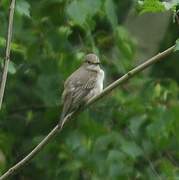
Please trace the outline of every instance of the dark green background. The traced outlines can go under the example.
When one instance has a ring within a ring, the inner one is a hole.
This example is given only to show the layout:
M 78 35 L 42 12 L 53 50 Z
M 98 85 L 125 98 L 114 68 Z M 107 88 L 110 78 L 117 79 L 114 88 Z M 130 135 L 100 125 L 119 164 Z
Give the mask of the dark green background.
M 14 19 L 13 40 L 11 55 L 11 60 L 3 105 L 0 115 L 0 170 L 1 174 L 32 150 L 56 124 L 60 116 L 61 108 L 61 96 L 64 81 L 81 63 L 85 54 L 92 52 L 97 53 L 101 60 L 106 74 L 105 87 L 140 62 L 152 57 L 146 54 L 145 59 L 136 59 L 140 44 L 124 25 L 127 17 L 128 12 L 132 10 L 136 17 L 141 16 L 140 12 L 156 12 L 165 10 L 157 0 L 145 0 L 143 6 L 136 7 L 135 1 L 109 0 L 27 0 L 17 0 Z M 31 162 L 11 179 L 16 180 L 85 180 L 152 179 L 179 179 L 179 70 L 179 55 L 175 52 L 163 61 L 153 66 L 149 70 L 139 74 L 128 82 L 122 85 L 83 113 L 75 120 L 65 125 L 65 129 L 45 147 Z M 4 57 L 5 41 L 7 27 L 9 0 L 1 0 L 0 5 L 0 51 L 1 63 Z M 157 47 L 156 52 L 162 51 L 174 44 L 179 35 L 179 28 L 177 24 L 172 22 L 172 14 L 166 31 Z M 138 34 L 143 33 L 147 36 L 153 31 L 142 32 L 142 24 Z

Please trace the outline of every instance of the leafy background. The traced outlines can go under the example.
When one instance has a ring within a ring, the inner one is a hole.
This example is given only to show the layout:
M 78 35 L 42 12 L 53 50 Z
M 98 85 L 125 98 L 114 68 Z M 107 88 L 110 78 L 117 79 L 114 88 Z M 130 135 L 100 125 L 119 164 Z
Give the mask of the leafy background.
M 81 63 L 85 54 L 93 51 L 99 55 L 106 73 L 105 86 L 118 78 L 138 63 L 148 58 L 147 53 L 145 59 L 137 60 L 139 51 L 145 51 L 139 48 L 140 43 L 124 24 L 131 10 L 136 18 L 152 13 L 161 14 L 167 12 L 176 13 L 178 1 L 162 2 L 155 0 L 134 1 L 130 0 L 121 1 L 117 0 L 50 0 L 17 0 L 15 11 L 11 60 L 3 107 L 0 116 L 0 170 L 1 174 L 28 153 L 57 123 L 61 112 L 61 96 L 64 81 Z M 163 61 L 155 65 L 146 72 L 138 75 L 84 112 L 75 120 L 67 124 L 62 132 L 55 138 L 23 169 L 11 179 L 23 180 L 38 179 L 49 180 L 66 179 L 71 180 L 82 179 L 86 180 L 133 179 L 179 179 L 179 124 L 178 120 L 179 114 L 179 75 L 178 71 L 179 63 L 179 55 L 175 52 Z M 179 35 L 178 26 L 173 20 L 172 14 L 170 14 L 169 23 L 161 41 L 157 45 L 156 52 L 161 51 L 174 44 Z M 7 27 L 9 0 L 2 0 L 0 4 L 0 49 L 1 65 L 3 60 Z M 142 24 L 138 27 L 138 33 L 147 36 L 152 36 L 152 27 L 146 32 L 142 32 Z M 163 24 L 159 20 L 155 23 Z M 159 28 L 158 34 L 162 33 Z M 153 39 L 158 37 L 153 35 Z

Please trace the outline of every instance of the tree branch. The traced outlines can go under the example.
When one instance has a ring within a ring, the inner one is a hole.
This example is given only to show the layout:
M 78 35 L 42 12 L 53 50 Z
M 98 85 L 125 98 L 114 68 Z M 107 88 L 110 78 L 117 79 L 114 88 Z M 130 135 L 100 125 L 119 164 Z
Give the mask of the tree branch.
M 0 90 L 0 110 L 1 110 L 3 98 L 4 97 L 4 93 L 6 84 L 8 68 L 10 59 L 10 54 L 11 44 L 12 34 L 13 22 L 14 12 L 15 4 L 15 0 L 12 0 L 10 5 L 9 14 L 9 19 L 7 35 L 6 43 L 6 47 L 5 58 L 3 66 L 3 70 L 2 74 Z
M 147 60 L 147 61 L 133 69 L 114 82 L 108 86 L 98 95 L 92 98 L 87 104 L 84 108 L 70 114 L 64 119 L 63 124 L 57 125 L 53 128 L 47 136 L 33 149 L 29 154 L 16 164 L 12 167 L 4 174 L 0 177 L 0 180 L 3 180 L 11 176 L 17 172 L 20 169 L 25 166 L 25 164 L 29 162 L 37 153 L 41 151 L 44 146 L 48 144 L 48 143 L 57 133 L 63 129 L 63 125 L 68 121 L 77 116 L 78 112 L 79 113 L 106 95 L 121 84 L 123 83 L 145 69 L 168 55 L 173 52 L 173 51 L 175 47 L 174 45 L 166 50 Z

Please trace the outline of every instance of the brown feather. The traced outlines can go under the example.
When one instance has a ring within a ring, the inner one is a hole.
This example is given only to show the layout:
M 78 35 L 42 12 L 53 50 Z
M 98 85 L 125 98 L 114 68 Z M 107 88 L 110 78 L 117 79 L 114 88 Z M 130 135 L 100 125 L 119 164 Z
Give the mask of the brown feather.
M 97 72 L 92 71 L 88 70 L 82 66 L 74 72 L 65 82 L 63 96 L 63 108 L 61 118 L 61 120 L 68 114 L 75 110 L 79 108 L 79 106 L 87 100 L 85 97 L 90 93 L 91 89 L 92 89 L 95 87 L 97 75 Z

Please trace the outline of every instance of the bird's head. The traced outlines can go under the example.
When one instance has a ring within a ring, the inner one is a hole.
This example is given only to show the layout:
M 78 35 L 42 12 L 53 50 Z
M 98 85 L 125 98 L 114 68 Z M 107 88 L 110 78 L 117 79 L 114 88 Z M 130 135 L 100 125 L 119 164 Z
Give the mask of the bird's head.
M 97 55 L 96 55 L 92 53 L 88 54 L 85 56 L 85 58 L 84 65 L 89 69 L 94 70 L 99 67 L 100 61 Z
M 85 56 L 85 62 L 89 64 L 94 64 L 99 65 L 100 64 L 100 60 L 99 60 L 98 56 L 92 53 L 88 54 Z

